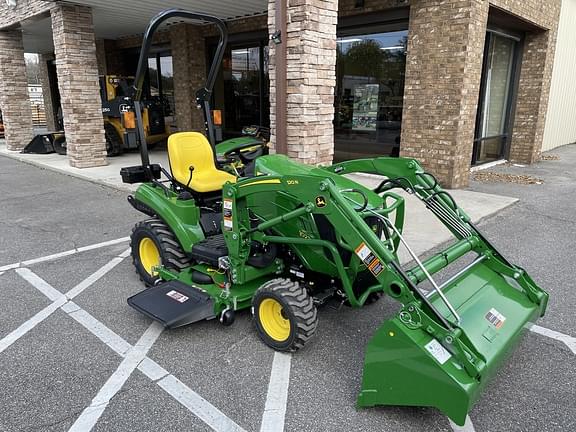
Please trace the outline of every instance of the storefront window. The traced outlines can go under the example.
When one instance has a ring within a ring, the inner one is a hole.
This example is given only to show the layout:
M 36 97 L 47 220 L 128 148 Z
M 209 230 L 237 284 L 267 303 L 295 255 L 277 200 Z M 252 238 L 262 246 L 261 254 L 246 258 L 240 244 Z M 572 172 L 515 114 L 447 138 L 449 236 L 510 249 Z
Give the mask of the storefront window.
M 476 138 L 474 143 L 473 164 L 479 164 L 495 160 L 505 157 L 509 141 L 508 135 L 511 98 L 511 91 L 513 80 L 513 73 L 515 66 L 517 39 L 489 32 L 486 39 L 485 55 L 482 76 L 482 86 L 476 131 Z
M 172 116 L 174 105 L 174 88 L 173 73 L 172 56 L 168 53 L 160 53 L 152 55 L 148 60 L 149 88 L 151 97 L 157 97 L 161 98 L 164 104 L 166 116 Z
M 399 155 L 406 57 L 407 31 L 399 31 L 342 37 L 337 39 L 337 82 L 335 100 L 335 161 L 374 156 L 395 156 Z
M 223 138 L 228 138 L 239 136 L 244 126 L 254 125 L 269 126 L 269 90 L 268 67 L 268 46 L 257 42 L 250 45 L 228 47 L 225 52 L 221 70 L 214 89 L 214 109 L 223 110 Z

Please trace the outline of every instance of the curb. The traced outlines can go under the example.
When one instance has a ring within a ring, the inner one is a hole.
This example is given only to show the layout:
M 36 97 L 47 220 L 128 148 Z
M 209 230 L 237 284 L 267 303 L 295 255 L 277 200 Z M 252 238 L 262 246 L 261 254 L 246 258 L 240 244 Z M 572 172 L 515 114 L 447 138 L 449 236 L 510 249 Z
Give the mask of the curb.
M 136 190 L 127 185 L 111 183 L 101 179 L 97 179 L 56 167 L 50 166 L 37 161 L 27 159 L 26 157 L 22 157 L 19 152 L 14 152 L 6 150 L 0 151 L 0 155 L 32 166 L 72 177 L 122 192 L 132 193 Z M 500 208 L 475 220 L 471 220 L 475 224 L 479 224 L 485 220 L 518 203 L 521 199 L 512 197 L 507 197 L 511 199 L 511 201 Z M 381 177 L 370 173 L 353 173 L 356 175 L 369 179 L 377 179 Z
M 135 190 L 127 186 L 126 186 L 108 182 L 104 180 L 94 178 L 82 175 L 78 173 L 72 172 L 59 168 L 47 165 L 37 161 L 31 160 L 21 156 L 19 152 L 14 152 L 6 150 L 0 152 L 0 156 L 15 160 L 39 168 L 48 170 L 54 172 L 90 182 L 91 183 L 106 187 L 123 192 L 127 192 L 131 193 Z

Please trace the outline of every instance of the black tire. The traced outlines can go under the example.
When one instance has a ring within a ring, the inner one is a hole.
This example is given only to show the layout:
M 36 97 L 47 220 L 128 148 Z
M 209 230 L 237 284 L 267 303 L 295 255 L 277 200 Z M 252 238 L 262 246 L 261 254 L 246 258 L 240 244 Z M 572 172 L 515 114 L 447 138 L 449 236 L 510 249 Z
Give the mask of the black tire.
M 55 138 L 53 143 L 53 147 L 57 154 L 62 155 L 66 155 L 67 153 L 66 141 L 65 136 L 61 136 L 57 138 Z
M 286 279 L 274 279 L 261 286 L 254 295 L 252 302 L 252 311 L 256 328 L 261 339 L 269 346 L 279 351 L 293 352 L 303 347 L 314 334 L 318 323 L 317 311 L 312 298 L 305 289 L 296 282 Z M 268 310 L 269 306 L 281 307 L 273 321 L 279 319 L 284 326 L 281 337 L 274 337 L 270 329 L 270 322 L 271 316 Z
M 381 292 L 376 292 L 369 294 L 369 295 L 366 300 L 365 305 L 369 305 L 375 303 L 381 299 L 383 297 L 384 293 L 385 292 L 379 291 Z
M 136 224 L 132 231 L 131 238 L 131 251 L 135 268 L 142 281 L 148 286 L 153 286 L 160 278 L 146 269 L 150 264 L 148 260 L 140 255 L 141 247 L 145 241 L 147 247 L 153 247 L 150 241 L 153 243 L 158 253 L 159 263 L 168 269 L 180 272 L 191 265 L 191 260 L 182 249 L 176 238 L 168 226 L 161 220 L 157 218 L 151 218 Z
M 113 157 L 119 155 L 123 153 L 123 143 L 122 139 L 115 128 L 111 123 L 105 123 L 104 125 L 106 144 L 106 148 L 107 156 Z
M 367 269 L 357 275 L 356 280 L 353 287 L 354 295 L 358 298 L 365 292 L 367 288 L 371 286 L 375 281 L 375 280 L 371 273 Z M 383 297 L 384 293 L 383 291 L 373 292 L 374 293 L 369 294 L 364 304 L 364 306 L 372 304 L 377 302 Z M 347 299 L 344 304 L 347 306 L 351 306 Z
M 363 306 L 365 306 L 373 304 L 377 302 L 383 297 L 384 293 L 382 292 L 375 292 L 370 294 L 369 294 Z M 347 299 L 344 303 L 346 306 L 351 307 L 350 303 Z M 359 298 L 360 294 L 356 294 L 356 297 Z

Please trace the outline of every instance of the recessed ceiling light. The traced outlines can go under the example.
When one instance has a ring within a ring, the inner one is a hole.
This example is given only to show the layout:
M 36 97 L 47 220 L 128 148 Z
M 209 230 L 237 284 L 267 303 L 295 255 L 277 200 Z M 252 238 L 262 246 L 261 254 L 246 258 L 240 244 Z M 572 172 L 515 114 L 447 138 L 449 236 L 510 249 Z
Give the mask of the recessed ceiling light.
M 348 43 L 359 42 L 363 41 L 363 39 L 357 38 L 351 38 L 349 39 L 342 39 L 335 41 L 338 43 L 345 44 L 343 43 Z

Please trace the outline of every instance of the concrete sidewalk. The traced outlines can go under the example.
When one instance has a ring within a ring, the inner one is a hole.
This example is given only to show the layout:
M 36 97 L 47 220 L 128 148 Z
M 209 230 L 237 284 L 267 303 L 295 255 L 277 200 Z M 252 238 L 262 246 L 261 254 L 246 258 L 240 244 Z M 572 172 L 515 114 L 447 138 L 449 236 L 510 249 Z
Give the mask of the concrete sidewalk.
M 10 151 L 6 149 L 5 140 L 0 139 L 0 154 L 29 164 L 86 180 L 96 183 L 113 187 L 117 189 L 128 191 L 134 191 L 138 185 L 130 185 L 122 183 L 120 175 L 120 169 L 125 166 L 136 165 L 140 165 L 140 157 L 138 153 L 129 153 L 118 157 L 108 158 L 109 165 L 103 167 L 87 168 L 81 169 L 72 167 L 69 165 L 67 157 L 56 153 L 48 154 L 22 154 L 17 151 Z M 160 163 L 164 167 L 168 166 L 167 155 L 165 151 L 152 151 L 150 156 L 151 161 Z
M 66 156 L 55 154 L 40 155 L 36 154 L 24 154 L 6 150 L 4 140 L 0 140 L 0 155 L 11 158 L 40 167 L 118 189 L 131 192 L 135 190 L 138 185 L 123 184 L 119 173 L 122 166 L 140 165 L 140 155 L 136 153 L 128 153 L 118 157 L 108 158 L 109 165 L 104 167 L 77 169 L 69 166 Z M 406 200 L 406 220 L 404 232 L 406 240 L 419 256 L 452 238 L 451 233 L 421 204 L 417 198 L 403 194 Z M 475 192 L 467 190 L 451 190 L 450 192 L 460 207 L 464 209 L 475 222 L 492 215 L 515 203 L 519 199 L 505 196 Z M 169 167 L 166 150 L 159 149 L 150 152 L 151 162 L 159 163 L 165 168 Z M 350 175 L 354 180 L 366 185 L 374 187 L 381 181 L 378 177 L 370 175 Z M 400 256 L 403 263 L 411 260 L 405 249 L 401 248 Z

